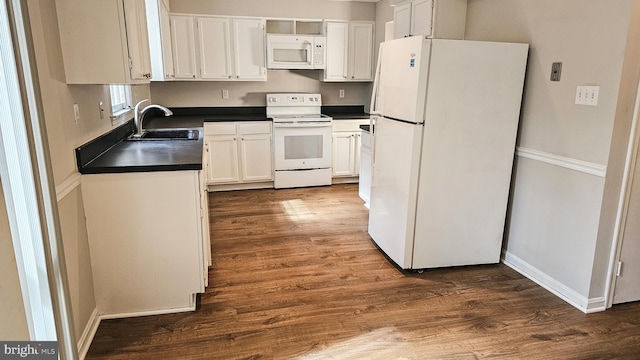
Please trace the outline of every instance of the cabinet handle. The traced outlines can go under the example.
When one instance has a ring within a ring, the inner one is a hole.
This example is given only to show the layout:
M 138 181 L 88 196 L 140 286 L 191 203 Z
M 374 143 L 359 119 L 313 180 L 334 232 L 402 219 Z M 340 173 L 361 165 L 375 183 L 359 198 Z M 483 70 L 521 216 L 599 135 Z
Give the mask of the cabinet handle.
M 229 75 L 228 78 L 231 79 L 232 77 L 233 76 Z

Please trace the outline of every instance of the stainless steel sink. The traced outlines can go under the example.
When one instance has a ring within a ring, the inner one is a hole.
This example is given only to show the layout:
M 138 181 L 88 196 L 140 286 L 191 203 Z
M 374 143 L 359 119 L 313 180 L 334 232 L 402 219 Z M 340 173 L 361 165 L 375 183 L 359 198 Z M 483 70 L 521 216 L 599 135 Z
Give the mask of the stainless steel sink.
M 153 130 L 145 130 L 140 137 L 136 137 L 132 135 L 125 140 L 131 141 L 174 140 L 198 140 L 199 136 L 199 131 L 192 129 L 155 129 Z

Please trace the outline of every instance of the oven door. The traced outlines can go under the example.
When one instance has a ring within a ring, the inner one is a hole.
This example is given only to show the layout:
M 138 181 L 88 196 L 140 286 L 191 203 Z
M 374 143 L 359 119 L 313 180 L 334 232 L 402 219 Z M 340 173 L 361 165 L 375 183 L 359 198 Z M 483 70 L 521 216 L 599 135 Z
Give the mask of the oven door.
M 274 156 L 275 170 L 294 170 L 328 168 L 331 168 L 332 130 L 332 126 L 331 122 L 294 122 L 290 123 L 274 123 Z

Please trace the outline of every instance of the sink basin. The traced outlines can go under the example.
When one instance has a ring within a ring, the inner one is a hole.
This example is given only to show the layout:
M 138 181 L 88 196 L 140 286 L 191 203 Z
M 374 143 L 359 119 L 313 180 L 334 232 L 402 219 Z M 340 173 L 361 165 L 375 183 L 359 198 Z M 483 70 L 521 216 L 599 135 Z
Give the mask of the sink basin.
M 145 130 L 141 137 L 135 137 L 132 135 L 126 139 L 130 141 L 159 140 L 197 140 L 199 137 L 199 131 L 192 129 L 157 129 L 153 130 Z

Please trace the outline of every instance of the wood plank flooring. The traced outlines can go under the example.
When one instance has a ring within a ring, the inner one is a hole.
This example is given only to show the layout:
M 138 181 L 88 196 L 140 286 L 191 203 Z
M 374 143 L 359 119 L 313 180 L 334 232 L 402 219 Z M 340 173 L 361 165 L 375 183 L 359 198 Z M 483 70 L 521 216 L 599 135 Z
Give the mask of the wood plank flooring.
M 374 245 L 367 233 L 367 212 L 358 196 L 356 185 L 335 185 L 330 187 L 283 190 L 258 190 L 210 193 L 210 202 L 213 266 L 209 272 L 210 286 L 202 296 L 199 310 L 187 313 L 102 321 L 86 359 L 423 359 L 640 359 L 640 304 L 634 303 L 617 306 L 605 312 L 586 315 L 502 264 L 429 270 L 421 274 L 400 271 L 389 263 Z

